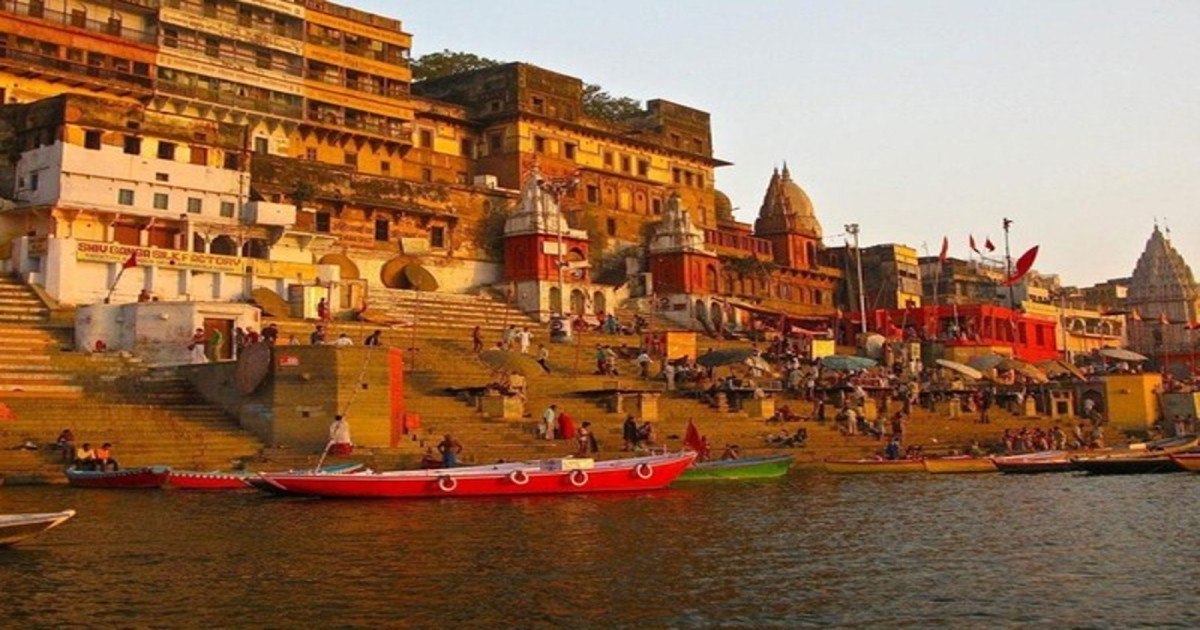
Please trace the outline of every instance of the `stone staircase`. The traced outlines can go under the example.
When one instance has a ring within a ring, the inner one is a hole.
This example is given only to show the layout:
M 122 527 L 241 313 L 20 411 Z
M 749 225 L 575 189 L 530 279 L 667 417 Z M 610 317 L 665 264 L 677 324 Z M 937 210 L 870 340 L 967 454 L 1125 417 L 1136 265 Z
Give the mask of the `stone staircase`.
M 428 329 L 431 333 L 462 334 L 464 330 L 468 332 L 477 325 L 486 331 L 499 332 L 508 325 L 540 327 L 540 323 L 515 307 L 485 295 L 475 295 L 416 291 L 396 289 L 372 289 L 369 300 L 371 309 L 382 309 L 396 319 L 406 322 L 405 328 L 415 321 L 419 332 Z

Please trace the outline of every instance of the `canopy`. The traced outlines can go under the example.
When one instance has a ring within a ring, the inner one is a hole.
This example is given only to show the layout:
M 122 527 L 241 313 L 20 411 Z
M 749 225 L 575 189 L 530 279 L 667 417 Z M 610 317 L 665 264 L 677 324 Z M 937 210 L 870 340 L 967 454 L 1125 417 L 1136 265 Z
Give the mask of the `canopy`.
M 752 357 L 756 356 L 757 351 L 752 348 L 735 348 L 731 349 L 712 350 L 702 355 L 697 359 L 697 363 L 704 367 L 718 367 L 741 363 Z
M 1118 361 L 1137 362 L 1148 361 L 1147 357 L 1135 352 L 1121 348 L 1103 348 L 1098 351 L 1101 356 Z
M 1035 365 L 1049 376 L 1054 377 L 1062 375 L 1067 375 L 1086 381 L 1087 377 L 1079 368 L 1068 362 L 1056 359 L 1052 359 L 1039 362 Z
M 746 366 L 753 370 L 758 370 L 765 373 L 774 374 L 774 369 L 768 361 L 762 357 L 757 355 L 753 355 L 746 358 L 743 362 Z
M 995 369 L 1013 369 L 1012 365 L 1005 363 L 1011 361 L 1010 357 L 994 353 L 974 357 L 969 360 L 967 365 L 977 370 L 984 371 Z
M 983 378 L 983 373 L 972 367 L 958 362 L 945 359 L 937 359 L 936 363 L 940 366 L 967 377 L 975 380 L 979 380 Z
M 521 354 L 517 352 L 495 349 L 484 351 L 478 355 L 481 362 L 494 370 L 521 374 L 527 377 L 542 373 L 540 365 L 529 355 Z
M 832 355 L 823 357 L 819 360 L 821 365 L 828 369 L 840 371 L 845 371 L 864 370 L 873 367 L 877 365 L 876 361 L 868 358 L 848 355 Z
M 435 277 L 426 269 L 422 266 L 416 263 L 409 263 L 402 269 L 402 273 L 405 279 L 412 288 L 419 291 L 436 291 L 439 285 Z

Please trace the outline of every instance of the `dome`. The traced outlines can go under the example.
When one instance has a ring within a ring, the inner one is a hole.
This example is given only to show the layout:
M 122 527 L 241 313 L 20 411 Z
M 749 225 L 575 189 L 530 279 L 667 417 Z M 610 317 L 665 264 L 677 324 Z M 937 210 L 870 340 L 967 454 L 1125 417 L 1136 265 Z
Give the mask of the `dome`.
M 767 234 L 785 232 L 798 233 L 818 239 L 822 239 L 823 231 L 816 217 L 812 202 L 802 188 L 791 179 L 790 173 L 785 163 L 782 172 L 775 171 L 768 186 L 755 228 L 757 234 Z
M 733 207 L 731 202 L 727 195 L 721 191 L 714 189 L 714 202 L 715 216 L 720 220 L 735 220 L 733 213 Z

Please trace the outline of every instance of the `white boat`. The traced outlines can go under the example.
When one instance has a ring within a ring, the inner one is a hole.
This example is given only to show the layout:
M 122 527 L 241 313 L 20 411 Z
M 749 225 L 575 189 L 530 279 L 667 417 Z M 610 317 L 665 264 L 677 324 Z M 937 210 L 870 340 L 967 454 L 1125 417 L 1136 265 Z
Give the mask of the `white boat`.
M 66 510 L 61 512 L 53 513 L 18 514 L 0 514 L 0 547 L 12 545 L 52 528 L 70 519 L 77 513 L 73 510 Z

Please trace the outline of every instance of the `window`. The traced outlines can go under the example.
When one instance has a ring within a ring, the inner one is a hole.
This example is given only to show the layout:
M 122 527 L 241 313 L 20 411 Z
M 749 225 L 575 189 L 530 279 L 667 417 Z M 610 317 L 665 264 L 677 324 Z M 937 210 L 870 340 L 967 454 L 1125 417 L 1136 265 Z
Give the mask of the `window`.
M 420 129 L 418 134 L 419 146 L 425 148 L 433 148 L 433 134 L 431 130 L 427 129 Z
M 155 175 L 155 181 L 162 182 L 169 182 L 169 174 L 160 172 L 156 172 Z
M 120 16 L 110 16 L 107 21 L 107 29 L 106 31 L 108 34 L 120 36 L 122 32 L 122 20 Z
M 685 171 L 684 176 L 685 183 L 688 187 L 693 185 L 693 173 L 689 171 Z
M 462 139 L 460 143 L 460 152 L 462 156 L 469 158 L 475 157 L 474 142 L 470 139 Z
M 488 135 L 488 145 L 489 153 L 493 154 L 502 151 L 503 135 L 500 133 L 493 133 Z
M 650 162 L 647 160 L 639 160 L 637 167 L 637 173 L 639 177 L 648 177 L 649 173 L 650 166 Z
M 374 239 L 377 241 L 385 242 L 389 240 L 390 232 L 390 221 L 387 219 L 376 219 L 374 222 Z
M 357 158 L 357 154 L 353 152 L 346 151 L 344 154 L 344 164 L 347 166 L 357 167 L 358 162 Z
M 118 192 L 118 204 L 126 206 L 132 206 L 134 203 L 134 191 L 130 189 L 120 189 Z
M 258 68 L 267 69 L 271 68 L 272 63 L 271 54 L 269 51 L 260 50 L 256 52 L 256 58 L 255 63 Z
M 124 138 L 124 147 L 123 149 L 125 154 L 139 155 L 141 151 L 141 137 L 126 135 Z
M 157 157 L 160 159 L 173 160 L 175 156 L 176 145 L 173 143 L 159 141 L 157 149 Z
M 704 188 L 705 177 L 701 174 L 696 174 L 696 186 L 700 188 Z
M 539 136 L 534 136 L 534 151 L 538 153 L 544 154 L 546 150 L 546 138 Z
M 317 160 L 317 149 L 309 147 L 305 149 L 305 158 L 308 160 L 313 161 Z
M 615 236 L 617 232 L 617 224 L 615 218 L 606 218 L 606 231 L 609 236 Z
M 535 96 L 536 97 L 532 97 L 532 108 L 534 112 L 540 113 L 544 113 L 545 107 L 545 102 L 544 98 Z
M 227 201 L 222 201 L 220 204 L 220 217 L 231 218 L 234 216 L 235 206 L 233 202 Z
M 70 20 L 71 26 L 82 28 L 86 26 L 87 18 L 87 11 L 84 9 L 73 9 L 71 12 L 71 16 Z
M 677 168 L 672 168 L 672 174 L 673 182 L 676 184 L 680 184 L 682 181 L 682 171 Z
M 380 172 L 385 175 L 390 175 L 391 171 L 390 161 L 380 161 Z
M 628 156 L 621 156 L 620 162 L 621 164 L 621 171 L 626 172 L 626 173 L 631 172 L 631 158 Z
M 206 56 L 213 57 L 220 57 L 220 41 L 218 38 L 210 37 L 205 37 L 205 47 L 204 52 Z
M 430 247 L 435 248 L 442 249 L 446 247 L 445 240 L 445 228 L 441 226 L 433 226 L 430 231 Z
M 187 213 L 200 214 L 202 210 L 203 203 L 201 198 L 189 197 L 187 201 Z
M 177 29 L 173 28 L 164 28 L 163 33 L 163 44 L 164 46 L 173 48 L 178 47 L 179 33 Z
M 85 132 L 84 145 L 86 149 L 93 150 L 99 150 L 101 147 L 101 132 L 97 130 L 87 130 Z
M 207 165 L 208 159 L 208 155 L 207 148 L 203 147 L 191 147 L 190 154 L 190 163 L 194 165 Z
M 614 164 L 614 154 L 610 151 L 605 151 L 603 155 L 603 160 L 605 168 L 613 168 Z
M 239 154 L 232 152 L 226 152 L 223 157 L 223 168 L 229 170 L 238 170 L 240 165 Z
M 169 196 L 164 193 L 154 193 L 153 198 L 153 207 L 156 209 L 166 210 L 169 206 Z
M 29 188 L 32 192 L 38 190 L 40 182 L 40 171 L 34 171 L 30 173 Z
M 326 212 L 317 212 L 315 215 L 315 232 L 326 233 L 330 232 L 330 214 Z
M 424 182 L 433 182 L 433 174 L 432 169 L 427 167 L 421 169 L 421 180 Z
M 586 185 L 586 194 L 587 202 L 593 204 L 600 204 L 600 190 L 598 186 L 594 185 Z
M 456 174 L 456 183 L 465 185 L 470 184 L 470 178 L 468 173 L 464 171 L 457 171 Z
M 576 158 L 577 145 L 573 143 L 564 143 L 563 147 L 564 149 L 564 158 L 571 160 L 575 160 Z
M 269 143 L 267 138 L 262 136 L 254 138 L 254 152 L 258 154 L 268 154 Z
M 661 214 L 662 210 L 662 203 L 661 199 L 656 198 L 651 201 L 652 210 L 654 214 Z

